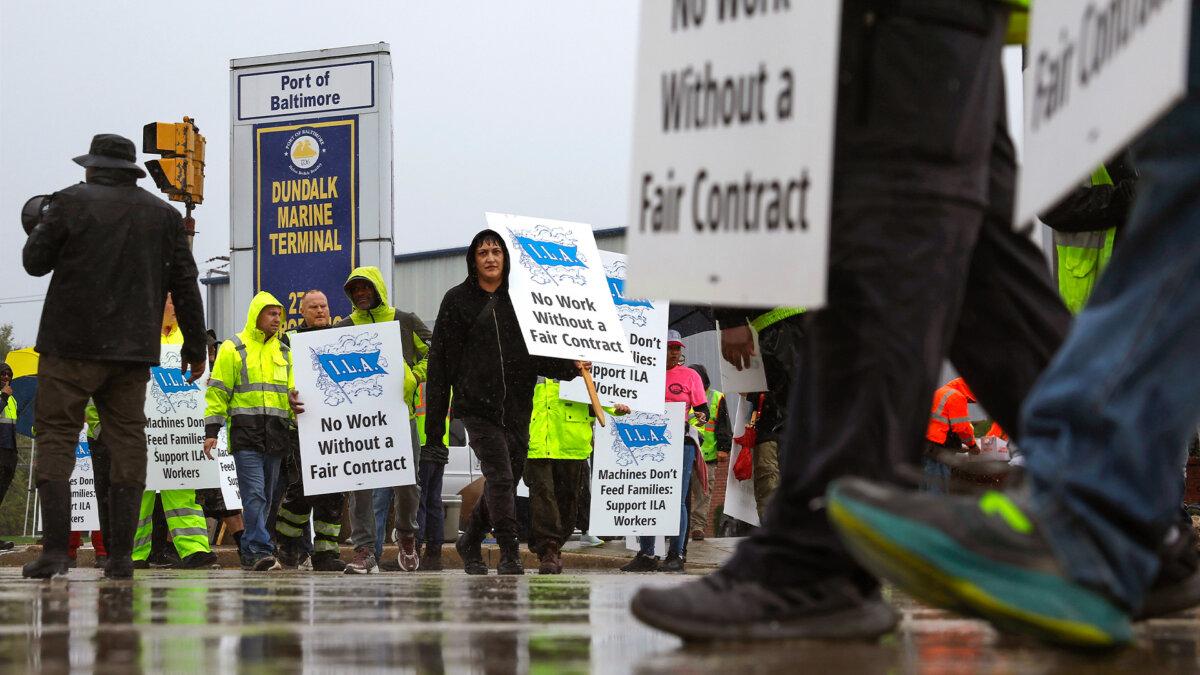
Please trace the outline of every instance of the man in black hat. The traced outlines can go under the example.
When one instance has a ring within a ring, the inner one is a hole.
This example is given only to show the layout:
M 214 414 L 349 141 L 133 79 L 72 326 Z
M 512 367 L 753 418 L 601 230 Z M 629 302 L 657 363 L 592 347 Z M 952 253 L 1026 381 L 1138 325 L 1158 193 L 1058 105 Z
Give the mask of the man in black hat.
M 162 308 L 170 291 L 183 335 L 182 370 L 191 370 L 190 382 L 205 372 L 205 333 L 196 267 L 179 212 L 135 182 L 146 173 L 135 163 L 135 144 L 119 135 L 103 134 L 93 137 L 89 153 L 73 160 L 86 168 L 86 181 L 51 194 L 23 249 L 23 266 L 33 277 L 52 273 L 35 347 L 41 355 L 35 417 L 39 450 L 34 469 L 42 506 L 44 541 L 41 557 L 23 567 L 25 577 L 46 578 L 67 573 L 70 524 L 70 478 L 74 465 L 74 451 L 89 397 L 95 400 L 111 459 L 110 532 L 104 532 L 109 555 L 105 575 L 112 578 L 132 577 L 131 549 L 135 523 L 144 486 L 147 459 L 144 406 L 150 367 L 159 363 Z

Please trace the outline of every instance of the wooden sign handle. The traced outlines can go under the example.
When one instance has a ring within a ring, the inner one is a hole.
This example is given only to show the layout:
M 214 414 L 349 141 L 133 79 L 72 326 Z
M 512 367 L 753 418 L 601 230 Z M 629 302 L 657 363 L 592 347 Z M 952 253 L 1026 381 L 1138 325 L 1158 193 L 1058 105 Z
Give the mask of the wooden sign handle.
M 590 370 L 580 367 L 580 371 L 583 377 L 591 402 L 593 413 L 602 428 L 606 426 L 606 416 L 598 396 Z

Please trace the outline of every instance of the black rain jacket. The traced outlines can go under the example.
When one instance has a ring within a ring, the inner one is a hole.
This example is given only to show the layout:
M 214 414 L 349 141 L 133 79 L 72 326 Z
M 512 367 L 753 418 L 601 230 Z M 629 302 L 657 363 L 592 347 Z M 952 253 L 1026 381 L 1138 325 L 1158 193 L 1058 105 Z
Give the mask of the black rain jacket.
M 468 278 L 444 294 L 437 318 L 428 358 L 426 430 L 427 447 L 439 447 L 444 436 L 446 416 L 453 388 L 455 418 L 479 417 L 510 429 L 529 429 L 533 392 L 538 375 L 561 380 L 571 380 L 579 374 L 572 362 L 560 359 L 531 356 L 527 350 L 508 292 L 508 277 L 511 266 L 511 257 L 502 236 L 491 230 L 483 230 L 474 237 L 467 252 Z M 505 253 L 504 280 L 495 293 L 488 293 L 479 286 L 474 259 L 475 251 L 484 239 L 498 239 Z
M 42 220 L 32 231 L 23 248 L 23 266 L 28 273 L 37 277 L 53 272 L 44 305 L 36 345 L 38 353 L 76 359 L 155 364 L 159 362 L 162 315 L 167 293 L 171 291 L 180 329 L 184 336 L 183 357 L 189 361 L 206 359 L 206 335 L 196 266 L 179 213 L 165 201 L 137 186 L 134 173 L 119 169 L 93 169 L 90 180 L 56 192 Z

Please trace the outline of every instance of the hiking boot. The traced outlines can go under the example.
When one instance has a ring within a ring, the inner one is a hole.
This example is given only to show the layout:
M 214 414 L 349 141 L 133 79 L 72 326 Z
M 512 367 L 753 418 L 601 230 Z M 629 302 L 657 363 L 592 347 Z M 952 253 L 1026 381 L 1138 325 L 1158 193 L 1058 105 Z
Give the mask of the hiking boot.
M 979 496 L 947 496 L 913 492 L 856 478 L 845 478 L 832 483 L 827 494 L 828 516 L 850 551 L 867 569 L 929 604 L 985 618 L 1001 629 L 1030 634 L 1052 642 L 1081 647 L 1111 647 L 1132 641 L 1132 630 L 1127 613 L 1102 594 L 1078 584 L 1067 575 L 1031 514 L 1006 492 L 988 491 Z
M 251 566 L 252 571 L 270 571 L 281 570 L 282 567 L 276 558 L 271 555 L 264 555 L 253 562 Z
M 674 551 L 670 551 L 658 571 L 674 573 L 679 573 L 684 571 L 684 561 L 678 553 Z
M 419 570 L 432 572 L 443 570 L 442 555 L 442 547 L 437 545 L 426 544 L 423 549 L 420 561 Z
M 105 567 L 105 577 L 112 579 L 128 579 L 133 577 L 133 570 L 139 568 L 144 569 L 149 567 L 148 560 L 134 561 L 131 558 L 134 537 L 144 489 L 144 484 L 112 484 L 109 491 L 108 508 L 109 513 L 107 529 L 103 534 L 108 561 Z
M 497 568 L 497 573 L 501 575 L 524 575 L 524 570 L 519 551 L 519 542 L 516 537 L 507 537 L 499 542 L 501 556 Z
M 455 546 L 456 550 L 462 560 L 465 573 L 471 575 L 485 575 L 489 572 L 487 566 L 483 561 L 480 541 L 471 536 L 470 532 L 465 532 L 458 537 Z
M 313 571 L 326 572 L 344 572 L 346 565 L 340 558 L 337 552 L 330 551 L 314 553 L 310 558 Z
M 627 572 L 655 572 L 659 571 L 658 561 L 652 556 L 648 556 L 638 552 L 633 560 L 620 568 L 620 571 Z
M 181 559 L 174 569 L 206 569 L 210 568 L 217 563 L 217 557 L 215 553 L 211 552 L 197 551 L 186 556 Z
M 725 569 L 702 578 L 667 588 L 641 588 L 631 602 L 632 614 L 645 624 L 688 640 L 875 639 L 893 629 L 900 617 L 882 600 L 877 587 L 865 592 L 847 577 L 832 577 L 795 587 L 766 586 L 755 580 L 739 579 Z
M 401 570 L 407 572 L 416 571 L 420 565 L 420 559 L 418 554 L 415 535 L 411 533 L 400 533 L 398 540 L 398 544 L 399 548 L 397 556 L 397 562 Z
M 539 557 L 539 566 L 538 570 L 539 574 L 557 574 L 561 573 L 561 563 L 558 559 L 558 544 L 551 542 L 545 545 L 543 550 Z
M 1176 613 L 1200 604 L 1200 555 L 1197 551 L 1197 538 L 1191 522 L 1191 517 L 1181 511 L 1181 520 L 1169 530 L 1159 550 L 1160 569 L 1151 587 L 1147 590 L 1141 608 L 1134 616 L 1135 620 L 1144 620 Z
M 377 574 L 380 570 L 374 555 L 370 548 L 364 546 L 355 549 L 354 559 L 345 566 L 344 571 L 345 574 Z
M 703 541 L 705 538 L 705 534 L 703 530 L 693 530 L 691 533 L 691 539 L 694 541 Z
M 45 579 L 67 574 L 69 563 L 68 551 L 70 528 L 71 489 L 69 481 L 61 480 L 49 480 L 38 483 L 38 494 L 40 499 L 42 512 L 43 539 L 42 550 L 38 558 L 24 565 L 22 571 L 23 577 Z

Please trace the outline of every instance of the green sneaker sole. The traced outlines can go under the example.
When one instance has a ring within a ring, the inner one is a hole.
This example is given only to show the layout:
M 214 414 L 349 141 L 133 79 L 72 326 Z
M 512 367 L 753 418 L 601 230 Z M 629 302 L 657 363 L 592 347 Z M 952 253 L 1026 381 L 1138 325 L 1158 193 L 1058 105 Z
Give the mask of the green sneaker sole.
M 1132 629 L 1127 615 L 1099 595 L 1052 575 L 995 562 L 966 549 L 937 529 L 848 497 L 835 486 L 829 493 L 829 515 L 856 558 L 876 575 L 889 579 L 906 592 L 927 603 L 986 619 L 1002 629 L 1033 635 L 1051 642 L 1083 648 L 1112 648 L 1132 641 Z

